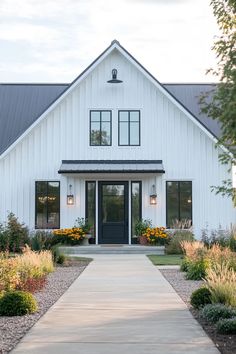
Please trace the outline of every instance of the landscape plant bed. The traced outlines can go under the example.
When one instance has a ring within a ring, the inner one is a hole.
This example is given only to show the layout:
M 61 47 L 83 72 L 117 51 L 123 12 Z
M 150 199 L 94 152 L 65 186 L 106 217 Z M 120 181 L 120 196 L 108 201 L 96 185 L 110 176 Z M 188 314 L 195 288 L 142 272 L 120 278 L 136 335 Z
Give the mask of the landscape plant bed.
M 223 354 L 236 354 L 236 335 L 222 335 L 217 333 L 214 325 L 208 323 L 199 316 L 199 311 L 193 309 L 190 304 L 190 297 L 193 291 L 199 288 L 203 282 L 201 281 L 186 280 L 184 273 L 177 269 L 159 269 L 163 275 L 167 280 L 173 287 L 189 308 L 192 314 L 195 318 L 201 325 L 210 338 L 211 338 L 219 350 Z
M 74 259 L 72 260 L 66 260 L 65 266 L 58 266 L 53 273 L 50 273 L 47 277 L 46 285 L 43 290 L 34 294 L 37 301 L 39 309 L 36 313 L 30 315 L 9 317 L 0 316 L 0 353 L 5 354 L 12 350 L 20 340 L 27 332 L 49 308 L 55 303 L 74 281 L 83 271 L 91 260 L 91 259 L 82 258 Z

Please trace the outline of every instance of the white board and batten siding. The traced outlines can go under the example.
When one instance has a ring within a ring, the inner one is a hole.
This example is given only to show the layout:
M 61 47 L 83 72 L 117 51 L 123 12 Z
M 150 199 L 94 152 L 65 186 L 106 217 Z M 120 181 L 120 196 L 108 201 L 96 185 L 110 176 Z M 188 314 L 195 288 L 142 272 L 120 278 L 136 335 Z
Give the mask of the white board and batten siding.
M 116 179 L 121 178 L 125 180 L 137 179 L 143 181 L 143 204 L 142 209 L 143 217 L 150 217 L 154 224 L 166 226 L 166 180 L 179 180 L 192 181 L 193 191 L 193 223 L 196 234 L 200 236 L 200 230 L 208 225 L 209 229 L 216 228 L 220 225 L 225 228 L 236 221 L 236 214 L 230 198 L 215 195 L 210 190 L 211 185 L 220 185 L 222 180 L 230 177 L 226 166 L 220 164 L 218 160 L 219 148 L 215 148 L 215 141 L 202 129 L 161 90 L 124 56 L 115 48 L 77 85 L 37 124 L 10 150 L 0 158 L 0 177 L 1 181 L 0 192 L 0 221 L 5 220 L 7 211 L 12 211 L 31 228 L 34 228 L 35 208 L 35 180 L 61 180 L 61 227 L 71 227 L 78 216 L 84 216 L 85 210 L 85 179 Z M 62 160 L 162 160 L 165 172 L 156 176 L 97 176 L 74 176 L 68 177 L 57 174 Z M 104 146 L 93 147 L 89 146 L 89 112 L 93 109 L 107 109 L 112 110 L 112 146 Z M 118 146 L 118 110 L 141 110 L 141 146 L 128 147 Z M 155 182 L 157 186 L 158 204 L 154 206 L 149 206 L 149 197 L 151 186 Z M 75 206 L 67 206 L 66 199 L 69 183 L 73 185 L 76 201 Z M 108 84 L 112 68 L 118 69 L 118 78 L 123 80 L 123 84 L 115 85 Z

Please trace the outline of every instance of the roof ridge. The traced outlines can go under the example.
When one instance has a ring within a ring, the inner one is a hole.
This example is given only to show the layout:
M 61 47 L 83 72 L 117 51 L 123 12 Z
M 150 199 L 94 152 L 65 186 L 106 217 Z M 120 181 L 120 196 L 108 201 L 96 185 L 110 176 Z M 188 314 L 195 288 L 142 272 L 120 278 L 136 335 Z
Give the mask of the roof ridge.
M 16 85 L 21 86 L 28 86 L 26 85 L 34 86 L 32 85 L 39 86 L 67 86 L 71 84 L 69 83 L 36 83 L 38 82 L 30 83 L 22 83 L 18 82 L 20 83 L 0 83 L 1 86 L 8 86 L 6 85 L 12 86 L 10 85 L 15 86 L 13 85 L 18 86 Z

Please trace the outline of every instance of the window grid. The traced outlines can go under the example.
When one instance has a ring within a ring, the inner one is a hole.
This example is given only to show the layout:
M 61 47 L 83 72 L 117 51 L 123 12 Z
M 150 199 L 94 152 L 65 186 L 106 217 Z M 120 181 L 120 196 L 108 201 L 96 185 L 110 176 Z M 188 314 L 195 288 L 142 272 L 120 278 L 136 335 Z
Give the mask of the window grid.
M 90 110 L 90 146 L 111 146 L 112 144 L 112 111 L 110 110 Z M 100 134 L 99 144 L 93 144 L 92 141 L 91 132 L 92 134 L 92 123 L 98 122 L 98 121 L 94 120 L 93 122 L 92 113 L 94 112 L 99 113 L 99 130 Z M 110 123 L 110 131 L 109 140 L 109 144 L 102 144 L 102 133 L 101 135 L 102 129 L 102 123 Z M 110 112 L 109 119 L 105 120 L 103 120 L 102 115 L 103 112 Z
M 118 113 L 118 145 L 121 146 L 140 146 L 140 134 L 141 136 L 140 127 L 140 111 L 138 110 L 119 110 Z M 130 128 L 131 122 L 134 123 L 138 123 L 138 127 L 139 133 L 138 139 L 139 143 L 137 144 L 131 144 L 130 141 Z M 126 144 L 121 144 L 120 141 L 121 134 L 120 130 L 121 124 L 125 124 L 126 122 L 128 125 L 128 143 Z M 130 113 L 134 113 L 132 112 L 138 112 L 139 114 L 138 120 L 136 121 L 131 121 L 130 118 Z M 124 112 L 128 113 L 128 120 L 126 121 L 122 121 L 120 115 L 123 111 Z

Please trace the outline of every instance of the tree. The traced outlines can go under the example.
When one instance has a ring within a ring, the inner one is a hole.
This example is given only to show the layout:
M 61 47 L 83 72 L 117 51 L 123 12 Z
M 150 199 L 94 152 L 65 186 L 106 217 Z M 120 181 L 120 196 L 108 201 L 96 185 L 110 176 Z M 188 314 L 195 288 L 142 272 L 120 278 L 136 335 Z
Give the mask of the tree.
M 220 35 L 215 42 L 212 48 L 215 52 L 218 60 L 216 69 L 209 69 L 208 73 L 210 72 L 218 79 L 219 83 L 215 86 L 214 90 L 207 93 L 200 98 L 200 102 L 202 105 L 202 111 L 212 118 L 218 120 L 221 124 L 222 134 L 217 144 L 225 146 L 231 153 L 223 152 L 220 156 L 220 161 L 223 163 L 235 164 L 236 158 L 236 0 L 211 0 L 210 4 L 213 9 L 213 13 L 216 18 L 219 29 L 221 34 Z M 232 179 L 223 181 L 222 187 L 211 187 L 218 193 L 231 196 L 236 203 L 236 196 L 235 189 L 232 188 Z

